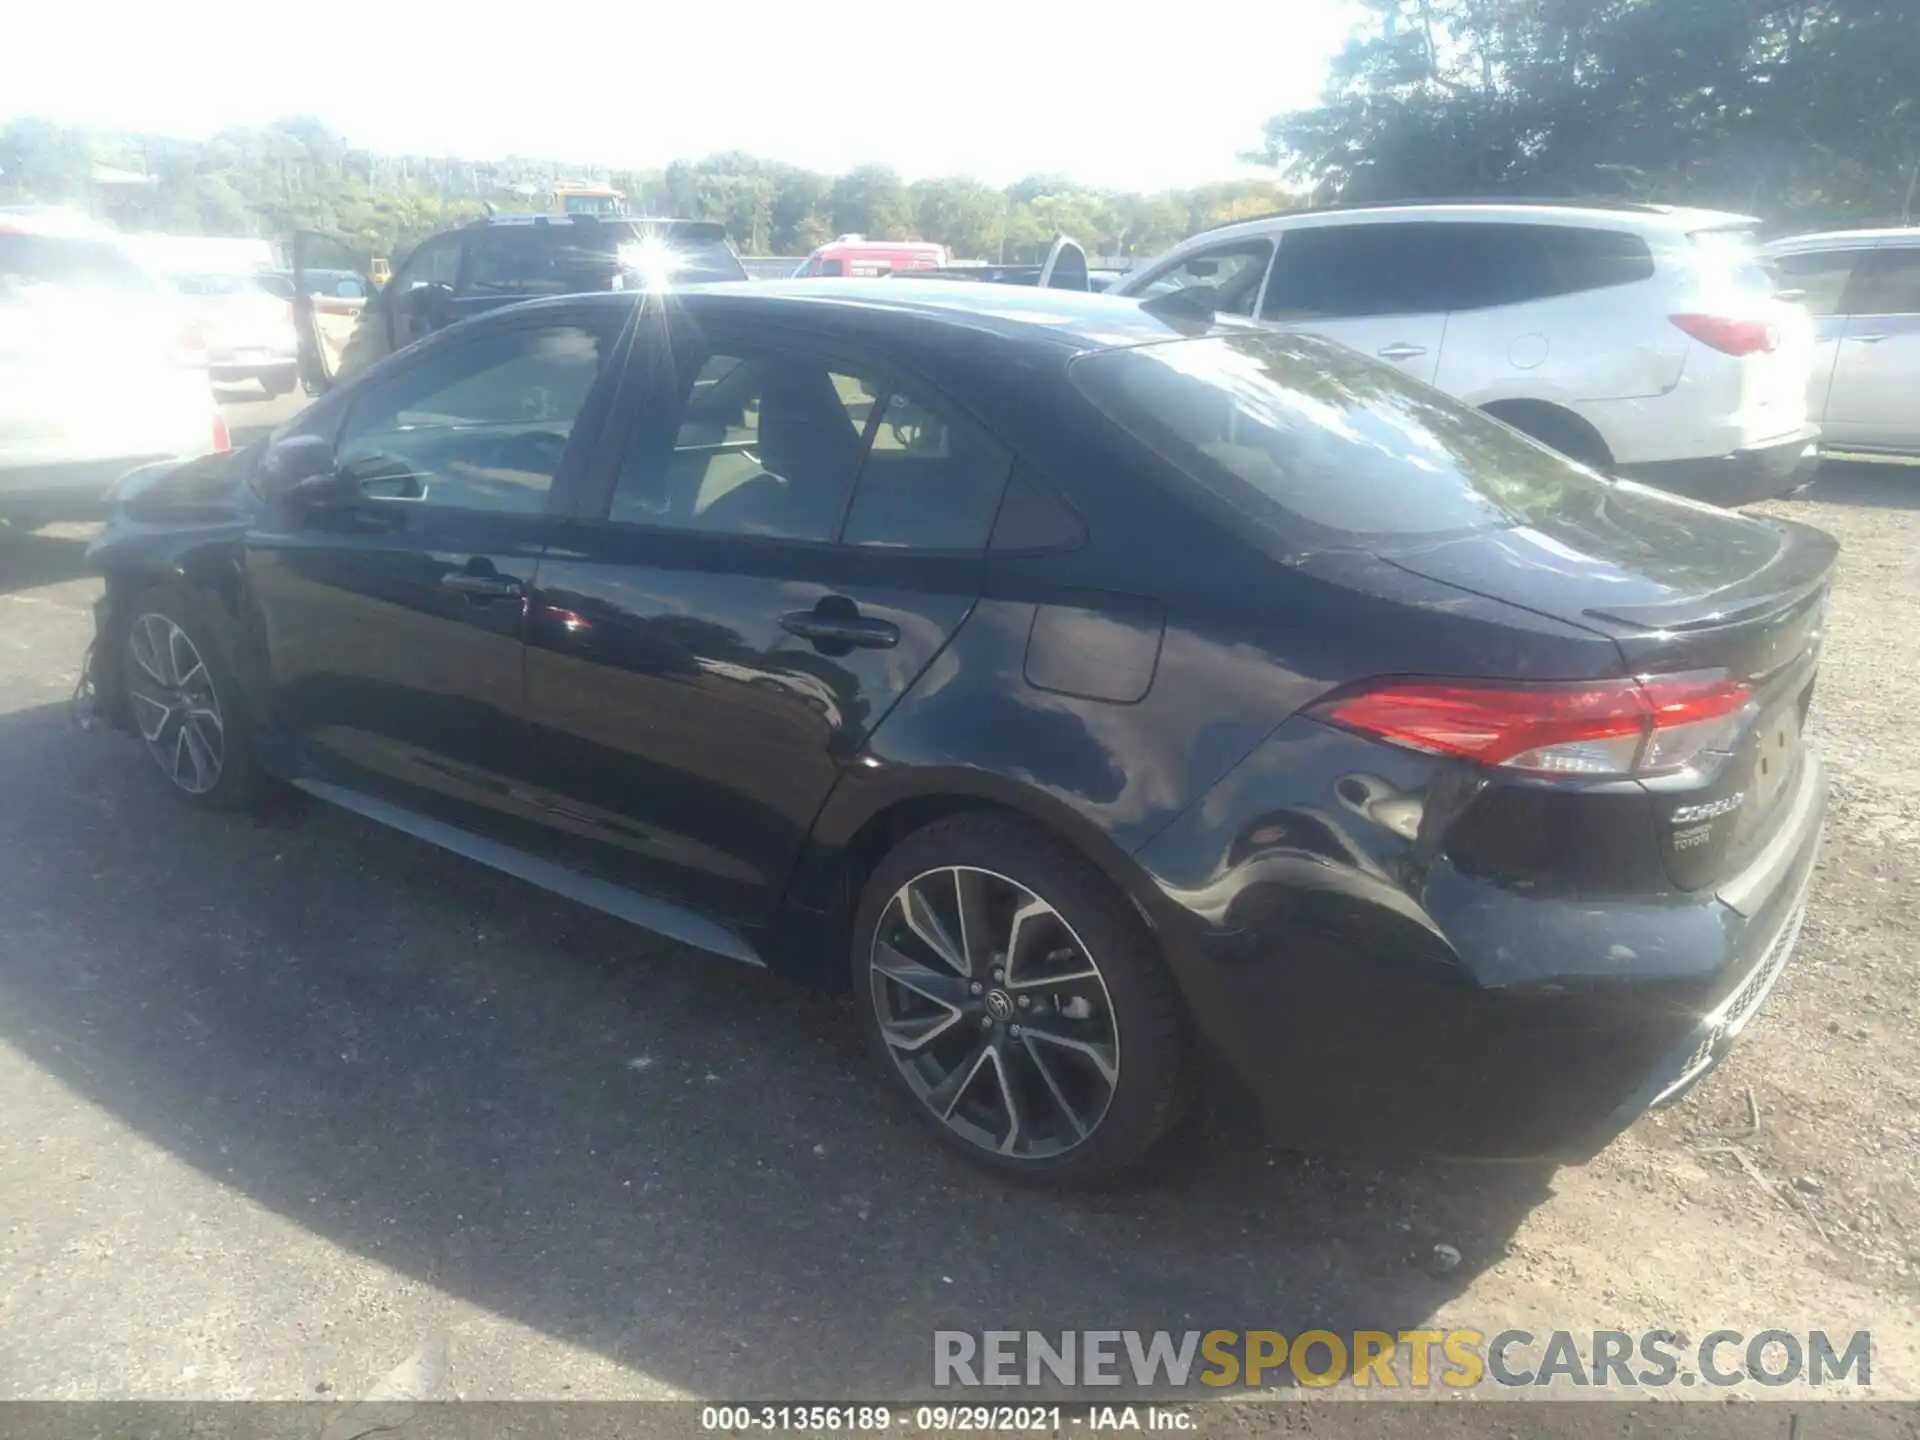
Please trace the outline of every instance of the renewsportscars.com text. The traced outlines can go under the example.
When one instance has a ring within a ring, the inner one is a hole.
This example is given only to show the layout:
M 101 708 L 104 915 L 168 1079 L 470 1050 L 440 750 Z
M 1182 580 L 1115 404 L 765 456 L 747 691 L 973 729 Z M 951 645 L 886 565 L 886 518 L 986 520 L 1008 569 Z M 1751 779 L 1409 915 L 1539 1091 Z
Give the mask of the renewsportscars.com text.
M 1812 1385 L 1844 1381 L 1864 1389 L 1871 1384 L 1871 1332 L 1851 1331 L 1836 1343 L 1825 1330 L 1743 1332 L 1717 1329 L 1696 1340 L 1668 1330 L 1591 1332 L 1451 1329 L 1335 1332 L 1318 1328 L 1289 1336 L 1277 1331 L 936 1331 L 933 1337 L 933 1384 L 937 1387 L 1159 1387 L 1256 1388 L 1287 1384 L 1422 1389 L 1469 1389 L 1487 1384 L 1509 1387 L 1576 1386 L 1615 1389 Z

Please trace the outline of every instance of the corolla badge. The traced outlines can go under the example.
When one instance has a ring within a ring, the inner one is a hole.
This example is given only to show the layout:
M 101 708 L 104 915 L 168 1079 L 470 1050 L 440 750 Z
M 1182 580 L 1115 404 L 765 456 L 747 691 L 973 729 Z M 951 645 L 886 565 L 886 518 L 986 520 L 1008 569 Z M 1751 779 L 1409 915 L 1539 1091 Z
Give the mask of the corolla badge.
M 1716 800 L 1679 807 L 1671 814 L 1671 823 L 1675 828 L 1712 820 L 1733 812 L 1743 804 L 1746 797 L 1744 791 L 1737 791 Z

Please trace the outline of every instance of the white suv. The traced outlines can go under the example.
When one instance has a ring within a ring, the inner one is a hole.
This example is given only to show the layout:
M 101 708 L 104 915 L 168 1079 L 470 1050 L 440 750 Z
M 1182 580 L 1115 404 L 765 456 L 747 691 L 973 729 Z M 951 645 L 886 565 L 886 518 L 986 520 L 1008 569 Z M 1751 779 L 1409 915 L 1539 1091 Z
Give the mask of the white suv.
M 1920 455 L 1920 227 L 1805 235 L 1770 243 L 1765 252 L 1780 285 L 1801 293 L 1816 325 L 1818 350 L 1809 390 L 1809 409 L 1822 426 L 1822 442 L 1830 449 L 1909 456 Z
M 1200 233 L 1125 276 L 1110 293 L 1147 299 L 1182 291 L 1219 313 L 1237 313 L 1281 328 L 1309 330 L 1384 360 L 1589 465 L 1727 505 L 1784 493 L 1812 471 L 1818 430 L 1807 417 L 1806 386 L 1814 349 L 1813 325 L 1802 307 L 1777 299 L 1752 246 L 1750 216 L 1642 204 L 1611 207 L 1489 202 L 1348 207 L 1278 214 Z
M 57 518 L 81 518 L 97 508 L 113 480 L 147 461 L 195 456 L 228 446 L 227 429 L 213 398 L 203 345 L 178 297 L 136 262 L 114 235 L 60 214 L 0 211 L 0 518 L 26 524 Z

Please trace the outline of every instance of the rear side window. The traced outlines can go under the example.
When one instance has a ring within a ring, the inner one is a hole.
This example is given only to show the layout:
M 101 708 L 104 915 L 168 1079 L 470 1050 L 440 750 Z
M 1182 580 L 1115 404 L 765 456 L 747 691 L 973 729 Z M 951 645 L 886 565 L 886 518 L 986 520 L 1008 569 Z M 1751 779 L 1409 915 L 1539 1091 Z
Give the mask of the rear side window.
M 819 542 L 830 541 L 841 519 L 882 387 L 878 379 L 816 356 L 731 345 L 707 358 L 688 391 L 670 450 L 662 456 L 645 443 L 628 451 L 613 498 L 611 516 L 616 521 L 713 532 Z
M 905 388 L 894 386 L 887 395 L 871 439 L 841 539 L 848 545 L 970 551 L 984 548 L 1011 462 L 1007 452 L 975 426 Z
M 1868 315 L 1897 315 L 1920 314 L 1920 247 L 1881 248 L 1864 264 L 1851 306 L 1853 313 Z
M 0 234 L 0 294 L 27 294 L 39 289 L 148 293 L 158 290 L 157 283 L 115 244 L 95 239 L 25 234 Z
M 1606 483 L 1482 415 L 1328 341 L 1305 335 L 1265 333 L 1198 338 L 1102 352 L 1077 359 L 1069 371 L 1076 385 L 1112 420 L 1142 440 L 1241 521 L 1260 525 L 1296 549 L 1369 540 L 1435 536 L 1525 523 L 1601 502 Z
M 1843 302 L 1849 283 L 1859 263 L 1870 255 L 1871 251 L 1838 250 L 1784 255 L 1770 262 L 1776 283 L 1781 290 L 1802 292 L 1799 300 L 1813 316 L 1831 316 L 1845 313 Z
M 1382 314 L 1439 313 L 1509 305 L 1644 281 L 1654 275 L 1653 255 L 1643 239 L 1631 233 L 1583 227 L 1520 224 L 1415 222 L 1406 224 L 1311 227 L 1287 233 L 1262 311 L 1264 318 L 1297 321 Z

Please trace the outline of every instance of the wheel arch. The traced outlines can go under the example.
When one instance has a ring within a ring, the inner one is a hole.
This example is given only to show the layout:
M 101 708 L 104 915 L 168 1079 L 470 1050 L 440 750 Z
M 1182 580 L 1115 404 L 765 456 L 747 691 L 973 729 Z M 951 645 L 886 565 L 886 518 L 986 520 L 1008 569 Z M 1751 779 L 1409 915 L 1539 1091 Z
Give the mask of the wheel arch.
M 1130 903 L 1157 940 L 1158 927 L 1142 890 L 1144 876 L 1127 852 L 1064 802 L 1021 782 L 984 770 L 915 770 L 899 781 L 837 787 L 818 819 L 786 896 L 786 908 L 814 913 L 822 918 L 817 979 L 831 990 L 845 988 L 849 976 L 851 925 L 861 892 L 877 864 L 906 836 L 933 823 L 964 813 L 997 813 L 1019 819 L 1059 842 L 1099 871 Z
M 96 643 L 100 648 L 93 667 L 94 682 L 102 711 L 123 729 L 131 725 L 120 675 L 117 651 L 132 619 L 131 608 L 140 595 L 168 586 L 181 586 L 211 597 L 233 630 L 230 640 L 239 636 L 243 613 L 243 571 L 236 549 L 226 537 L 204 538 L 193 544 L 159 547 L 128 545 L 107 550 L 95 562 L 104 580 L 103 612 L 96 627 Z
M 1564 405 L 1539 398 L 1523 397 L 1487 401 L 1478 406 L 1483 412 L 1546 444 L 1558 446 L 1554 437 L 1561 437 L 1584 448 L 1587 453 L 1572 456 L 1584 463 L 1610 466 L 1614 459 L 1612 449 L 1598 429 L 1584 417 Z

